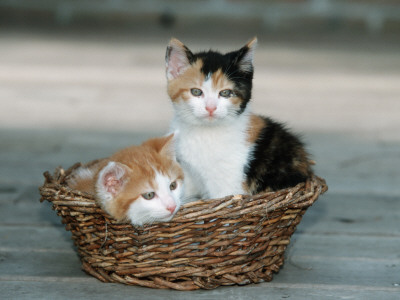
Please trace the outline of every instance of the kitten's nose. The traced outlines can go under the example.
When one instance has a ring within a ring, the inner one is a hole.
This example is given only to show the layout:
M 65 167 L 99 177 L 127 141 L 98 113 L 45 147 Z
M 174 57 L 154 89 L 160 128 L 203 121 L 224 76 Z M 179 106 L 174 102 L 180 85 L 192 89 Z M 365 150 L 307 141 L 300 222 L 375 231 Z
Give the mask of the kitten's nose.
M 210 115 L 211 116 L 216 109 L 216 106 L 212 105 L 208 105 L 207 104 L 206 109 L 209 113 Z
M 176 205 L 175 204 L 167 206 L 167 210 L 171 212 L 171 214 L 175 211 L 176 207 Z

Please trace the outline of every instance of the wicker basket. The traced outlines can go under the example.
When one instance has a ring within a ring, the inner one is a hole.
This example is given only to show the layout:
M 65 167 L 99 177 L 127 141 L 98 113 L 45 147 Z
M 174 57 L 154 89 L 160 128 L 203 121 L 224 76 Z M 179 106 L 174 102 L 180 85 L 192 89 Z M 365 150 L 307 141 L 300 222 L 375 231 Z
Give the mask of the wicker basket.
M 65 183 L 65 178 L 80 164 L 76 164 L 66 171 L 61 168 L 57 168 L 53 176 L 46 172 L 44 185 L 40 187 L 41 201 L 47 200 L 53 204 L 53 208 L 62 219 L 62 223 L 66 225 L 66 230 L 72 231 L 72 237 L 82 261 L 83 270 L 104 282 L 114 282 L 156 288 L 168 288 L 180 290 L 212 289 L 222 285 L 241 285 L 272 280 L 272 273 L 278 271 L 284 260 L 284 252 L 296 227 L 308 207 L 312 205 L 319 195 L 327 190 L 327 186 L 322 178 L 314 177 L 307 182 L 288 189 L 252 196 L 237 195 L 219 199 L 201 200 L 184 204 L 172 221 L 139 227 L 116 222 L 99 207 L 91 195 L 70 189 Z

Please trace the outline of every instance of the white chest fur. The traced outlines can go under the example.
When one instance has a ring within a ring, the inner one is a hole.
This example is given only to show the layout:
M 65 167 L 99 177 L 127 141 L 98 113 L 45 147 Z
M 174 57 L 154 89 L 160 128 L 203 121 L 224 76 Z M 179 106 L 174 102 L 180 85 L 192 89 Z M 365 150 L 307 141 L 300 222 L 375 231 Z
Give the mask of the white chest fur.
M 200 126 L 184 124 L 180 124 L 179 120 L 175 119 L 172 124 L 172 129 L 176 134 L 176 151 L 177 157 L 183 168 L 185 173 L 185 198 L 193 199 L 194 197 L 213 198 L 218 198 L 233 194 L 241 194 L 244 192 L 242 184 L 245 178 L 244 169 L 248 161 L 251 148 L 247 141 L 247 131 L 249 119 L 248 114 L 242 114 L 233 122 L 212 126 Z

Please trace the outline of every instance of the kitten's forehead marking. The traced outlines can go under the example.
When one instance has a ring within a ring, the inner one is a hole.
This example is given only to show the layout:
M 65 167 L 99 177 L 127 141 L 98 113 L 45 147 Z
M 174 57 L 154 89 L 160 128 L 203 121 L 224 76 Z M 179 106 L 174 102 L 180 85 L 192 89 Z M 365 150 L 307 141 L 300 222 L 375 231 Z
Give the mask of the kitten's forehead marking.
M 211 76 L 205 80 L 202 85 L 203 93 L 204 91 L 205 96 L 211 96 L 211 95 L 215 90 L 214 83 L 213 85 L 213 80 L 211 80 Z
M 217 90 L 221 90 L 225 88 L 228 88 L 233 89 L 233 84 L 227 77 L 224 72 L 220 69 L 217 70 L 217 71 L 212 74 L 212 80 Z
M 215 90 L 218 90 L 225 86 L 229 85 L 229 81 L 224 74 L 221 69 L 219 69 L 215 72 L 211 72 L 206 75 L 205 75 L 203 83 L 203 85 L 207 85 L 205 86 L 210 87 Z
M 165 192 L 169 192 L 169 186 L 171 182 L 171 181 L 170 177 L 162 173 L 158 172 L 156 172 L 155 181 L 157 185 L 157 189 L 160 191 Z

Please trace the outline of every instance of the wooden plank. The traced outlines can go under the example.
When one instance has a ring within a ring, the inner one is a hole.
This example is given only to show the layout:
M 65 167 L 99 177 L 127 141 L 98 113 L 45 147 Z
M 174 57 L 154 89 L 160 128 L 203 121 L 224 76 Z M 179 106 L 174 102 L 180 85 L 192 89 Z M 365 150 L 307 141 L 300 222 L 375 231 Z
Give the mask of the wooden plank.
M 15 276 L 26 276 L 39 278 L 42 277 L 65 277 L 69 278 L 74 277 L 86 277 L 85 273 L 81 270 L 79 257 L 74 253 L 61 251 L 53 252 L 40 252 L 30 251 L 29 246 L 23 250 L 15 251 L 13 248 L 12 251 L 0 251 L 0 280 L 7 280 L 7 278 Z
M 71 238 L 71 233 L 67 231 L 61 226 L 41 226 L 21 225 L 17 226 L 13 225 L 2 225 L 0 228 L 0 250 L 23 251 L 28 247 L 30 251 L 59 252 L 74 254 L 75 252 L 72 239 Z
M 374 260 L 347 258 L 340 259 L 336 258 L 301 256 L 292 256 L 286 262 L 284 267 L 274 279 L 275 283 L 306 284 L 349 285 L 356 285 L 370 287 L 383 287 L 388 288 L 397 287 L 400 283 L 400 260 L 391 261 L 389 260 L 383 262 Z
M 4 299 L 10 299 L 29 300 L 36 299 L 40 300 L 45 299 L 137 299 L 145 300 L 162 299 L 171 299 L 182 300 L 191 299 L 195 300 L 214 299 L 240 300 L 253 299 L 292 299 L 299 300 L 342 299 L 373 299 L 398 300 L 398 296 L 399 290 L 395 288 L 373 289 L 363 286 L 352 286 L 348 285 L 342 286 L 309 284 L 300 286 L 293 284 L 275 284 L 274 282 L 257 284 L 245 286 L 221 287 L 214 290 L 205 290 L 185 292 L 169 290 L 161 290 L 116 284 L 103 283 L 94 279 L 93 280 L 65 281 L 60 280 L 54 281 L 42 281 L 38 281 L 34 280 L 30 281 L 0 281 L 0 290 Z
M 337 234 L 328 235 L 322 234 L 317 234 L 295 233 L 292 237 L 289 247 L 287 250 L 287 257 L 296 256 L 311 256 L 344 259 L 353 259 L 358 260 L 360 259 L 381 261 L 396 261 L 400 260 L 400 237 L 372 236 Z
M 298 232 L 325 234 L 340 234 L 345 233 L 351 235 L 400 236 L 399 228 L 400 212 L 400 202 L 398 197 L 387 196 L 343 194 L 336 194 L 329 191 L 324 195 L 311 207 L 307 211 L 298 227 Z
M 365 133 L 351 131 L 344 129 L 337 132 L 305 133 L 304 138 L 313 158 L 317 163 L 314 168 L 317 174 L 326 179 L 330 189 L 328 194 L 350 194 L 382 196 L 400 196 L 400 173 L 398 167 L 400 163 L 400 136 L 396 130 L 400 125 L 396 125 L 388 120 L 381 120 L 380 123 L 385 124 L 385 129 L 375 136 L 370 133 L 374 131 L 373 127 Z M 371 105 L 361 103 L 357 105 L 365 110 L 360 117 L 370 124 L 361 125 L 365 129 L 369 126 L 376 126 L 377 123 L 369 121 L 378 119 L 376 115 L 386 116 L 388 114 L 382 111 L 378 114 Z M 348 109 L 343 102 L 344 110 L 356 120 L 359 118 L 352 113 L 355 109 Z M 400 110 L 399 106 L 397 110 L 390 104 L 391 100 L 386 103 L 393 109 L 391 113 L 394 120 L 394 113 Z M 348 98 L 340 101 L 349 102 Z M 344 123 L 349 127 L 355 126 Z M 395 106 L 400 105 L 399 100 Z M 379 135 L 379 141 L 376 140 Z
M 40 203 L 40 197 L 37 186 L 28 186 L 19 193 L 12 196 L 11 198 L 1 199 L 0 204 L 0 225 L 29 225 L 46 226 L 50 225 L 55 226 L 61 226 L 61 220 L 51 208 L 51 204 L 47 202 Z

